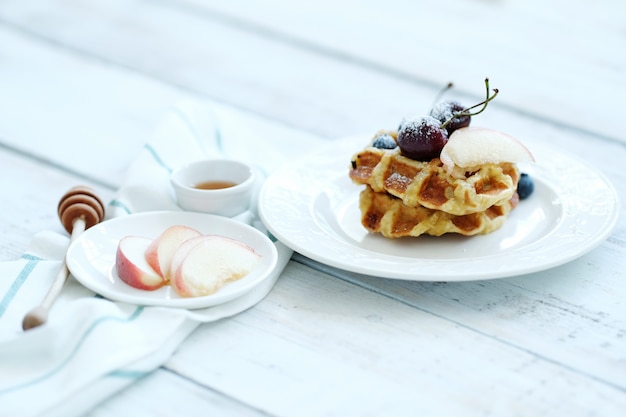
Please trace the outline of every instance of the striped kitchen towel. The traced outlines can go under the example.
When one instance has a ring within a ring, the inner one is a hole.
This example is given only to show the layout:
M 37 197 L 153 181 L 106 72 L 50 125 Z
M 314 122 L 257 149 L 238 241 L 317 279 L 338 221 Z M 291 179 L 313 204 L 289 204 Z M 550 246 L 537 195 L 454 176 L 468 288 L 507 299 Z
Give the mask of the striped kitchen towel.
M 43 232 L 35 236 L 27 253 L 16 261 L 0 263 L 0 416 L 78 416 L 90 410 L 103 400 L 161 366 L 199 324 L 235 315 L 255 305 L 269 293 L 293 252 L 279 242 L 275 242 L 279 255 L 279 262 L 270 279 L 244 296 L 217 306 L 192 311 L 157 307 L 146 307 L 110 301 L 93 293 L 70 278 L 53 308 L 47 324 L 27 332 L 20 331 L 23 315 L 41 300 L 60 266 L 69 238 L 50 232 Z M 260 137 L 254 126 L 244 123 L 238 113 L 198 101 L 185 101 L 177 105 L 164 119 L 129 169 L 126 180 L 107 207 L 107 219 L 140 212 L 160 210 L 179 210 L 169 183 L 169 173 L 177 167 L 197 159 L 209 157 L 225 157 L 242 160 L 256 167 L 261 178 L 284 161 L 303 152 L 317 143 L 317 137 L 302 135 L 296 144 L 283 126 L 270 137 Z M 266 232 L 256 213 L 255 204 L 241 219 Z

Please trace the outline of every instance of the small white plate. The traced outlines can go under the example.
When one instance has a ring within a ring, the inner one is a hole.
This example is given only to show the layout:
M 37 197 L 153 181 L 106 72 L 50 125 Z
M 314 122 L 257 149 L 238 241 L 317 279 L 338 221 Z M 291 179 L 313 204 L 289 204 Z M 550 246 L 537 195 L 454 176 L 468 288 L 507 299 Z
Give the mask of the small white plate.
M 352 183 L 348 175 L 351 157 L 367 143 L 368 137 L 355 137 L 339 141 L 282 169 L 267 180 L 260 194 L 259 209 L 262 220 L 273 235 L 292 249 L 316 261 L 348 271 L 381 277 L 421 281 L 459 281 L 506 277 L 535 272 L 563 264 L 584 254 L 600 244 L 609 234 L 618 220 L 618 194 L 603 175 L 583 162 L 556 149 L 535 146 L 531 148 L 538 163 L 531 166 L 520 166 L 521 170 L 530 174 L 535 184 L 535 192 L 513 210 L 502 228 L 488 235 L 465 237 L 458 235 L 445 235 L 441 237 L 422 236 L 415 238 L 388 239 L 366 231 L 360 223 L 359 194 L 363 187 Z
M 76 238 L 69 247 L 66 258 L 68 268 L 76 279 L 86 287 L 108 299 L 140 305 L 151 305 L 191 309 L 205 308 L 225 303 L 245 294 L 269 278 L 277 263 L 277 252 L 276 247 L 269 238 L 255 228 L 231 219 L 209 214 L 179 211 L 165 211 L 161 212 L 147 212 L 111 219 L 90 228 Z M 204 234 L 218 234 L 244 242 L 262 256 L 261 260 L 250 274 L 236 281 L 228 283 L 214 294 L 208 296 L 185 298 L 179 296 L 169 285 L 153 291 L 147 291 L 134 288 L 121 281 L 117 275 L 115 265 L 115 259 L 118 243 L 123 237 L 131 235 L 155 238 L 171 225 L 184 225 L 194 228 Z

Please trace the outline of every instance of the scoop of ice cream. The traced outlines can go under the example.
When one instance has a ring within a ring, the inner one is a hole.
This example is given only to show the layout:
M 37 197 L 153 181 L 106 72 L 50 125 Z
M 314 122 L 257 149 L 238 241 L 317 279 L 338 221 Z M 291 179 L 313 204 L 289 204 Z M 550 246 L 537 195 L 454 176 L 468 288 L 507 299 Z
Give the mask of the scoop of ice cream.
M 492 163 L 496 164 L 505 162 L 516 163 L 531 163 L 535 161 L 532 154 L 520 141 L 509 135 L 495 130 L 477 127 L 466 127 L 454 131 L 441 151 L 440 158 L 448 173 L 453 174 L 460 170 L 464 171 L 483 164 Z

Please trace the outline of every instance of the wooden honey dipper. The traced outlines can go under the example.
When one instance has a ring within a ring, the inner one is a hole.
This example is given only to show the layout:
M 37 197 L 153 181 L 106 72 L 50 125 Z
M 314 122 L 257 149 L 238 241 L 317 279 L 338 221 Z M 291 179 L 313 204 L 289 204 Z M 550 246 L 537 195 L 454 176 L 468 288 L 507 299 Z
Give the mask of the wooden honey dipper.
M 91 188 L 84 186 L 76 186 L 65 193 L 59 202 L 57 211 L 61 222 L 66 231 L 70 234 L 70 243 L 85 230 L 103 220 L 105 213 L 105 207 L 100 199 Z M 22 323 L 22 328 L 25 330 L 40 326 L 46 322 L 49 310 L 60 293 L 69 275 L 69 271 L 64 259 L 63 264 L 47 293 L 39 305 L 30 310 L 25 316 Z

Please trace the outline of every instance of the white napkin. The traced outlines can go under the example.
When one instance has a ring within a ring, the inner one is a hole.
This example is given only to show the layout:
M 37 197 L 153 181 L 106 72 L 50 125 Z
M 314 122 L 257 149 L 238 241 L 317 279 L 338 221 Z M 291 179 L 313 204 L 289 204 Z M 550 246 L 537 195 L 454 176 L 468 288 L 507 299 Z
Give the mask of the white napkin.
M 61 296 L 52 308 L 47 324 L 24 333 L 20 328 L 24 314 L 40 302 L 60 267 L 69 238 L 50 232 L 43 232 L 35 236 L 27 253 L 17 260 L 0 264 L 0 416 L 77 416 L 91 409 L 99 402 L 162 365 L 179 345 L 200 323 L 217 320 L 240 313 L 262 300 L 272 288 L 293 252 L 278 241 L 279 265 L 270 279 L 244 296 L 222 305 L 192 311 L 154 307 L 144 307 L 109 301 L 93 294 L 70 277 Z M 227 157 L 239 159 L 256 166 L 261 181 L 271 167 L 277 166 L 283 144 L 277 143 L 278 149 L 274 149 L 243 126 L 231 123 L 236 128 L 227 134 L 218 127 L 215 109 L 199 102 L 187 101 L 179 104 L 163 121 L 156 131 L 154 138 L 146 145 L 128 171 L 127 180 L 107 208 L 107 219 L 143 211 L 164 210 L 179 210 L 169 183 L 169 174 L 172 169 L 197 159 L 208 157 Z M 265 232 L 253 206 L 250 212 L 238 216 L 239 220 L 249 223 Z

